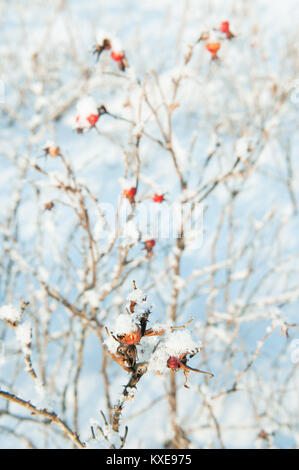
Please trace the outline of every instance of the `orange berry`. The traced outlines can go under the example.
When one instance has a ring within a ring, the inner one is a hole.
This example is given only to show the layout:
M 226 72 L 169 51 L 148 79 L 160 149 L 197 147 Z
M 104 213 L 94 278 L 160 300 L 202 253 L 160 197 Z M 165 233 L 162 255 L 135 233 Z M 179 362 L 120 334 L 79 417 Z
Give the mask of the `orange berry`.
M 140 340 L 142 336 L 141 330 L 139 327 L 137 330 L 124 335 L 121 338 L 121 342 L 126 344 L 131 345 L 139 343 Z
M 210 42 L 206 44 L 206 48 L 212 55 L 212 59 L 218 58 L 217 57 L 217 53 L 221 46 L 222 45 L 218 42 Z

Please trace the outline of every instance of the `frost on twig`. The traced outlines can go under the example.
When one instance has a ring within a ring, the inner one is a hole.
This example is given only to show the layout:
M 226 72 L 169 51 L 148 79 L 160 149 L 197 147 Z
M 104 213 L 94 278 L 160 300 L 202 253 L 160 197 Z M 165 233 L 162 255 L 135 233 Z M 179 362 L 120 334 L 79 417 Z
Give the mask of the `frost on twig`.
M 256 439 L 266 447 L 288 441 L 293 447 L 297 444 L 295 403 L 298 386 L 297 335 L 298 277 L 298 162 L 296 158 L 296 116 L 298 109 L 298 61 L 294 15 L 283 15 L 284 2 L 251 1 L 233 10 L 224 5 L 217 19 L 217 2 L 182 2 L 181 21 L 166 13 L 174 2 L 153 2 L 158 15 L 149 15 L 145 2 L 138 2 L 141 22 L 132 21 L 135 9 L 116 16 L 114 9 L 102 9 L 100 19 L 93 4 L 69 10 L 68 2 L 60 2 L 57 9 L 48 2 L 30 2 L 25 17 L 18 1 L 9 9 L 0 7 L 7 42 L 1 54 L 2 66 L 12 80 L 0 102 L 4 138 L 1 142 L 0 274 L 1 288 L 0 323 L 0 380 L 10 393 L 28 397 L 37 406 L 32 387 L 44 388 L 64 422 L 66 418 L 73 430 L 71 445 L 100 407 L 107 417 L 93 426 L 99 447 L 121 447 L 126 425 L 141 432 L 128 432 L 126 445 L 177 447 L 222 447 L 240 444 L 254 448 Z M 25 418 L 0 397 L 1 445 L 8 434 L 12 446 L 17 446 L 21 431 L 35 447 L 62 447 L 65 443 L 61 427 L 49 426 L 49 418 L 37 413 Z M 31 300 L 28 315 L 16 303 L 23 297 Z M 160 422 L 154 437 L 148 431 L 154 422 Z M 288 11 L 296 11 L 296 0 L 288 0 Z M 40 19 L 38 36 L 32 18 Z M 182 388 L 188 373 L 189 392 Z M 275 47 L 281 36 L 285 47 Z M 155 307 L 149 296 L 154 294 Z
M 31 325 L 29 321 L 22 321 L 23 315 L 28 304 L 29 303 L 23 301 L 19 309 L 11 305 L 3 306 L 0 309 L 0 318 L 5 321 L 14 330 L 16 337 L 17 342 L 21 349 L 23 353 L 26 366 L 26 370 L 30 375 L 34 379 L 36 388 L 39 394 L 43 394 L 44 392 L 42 383 L 39 380 L 32 363 L 32 352 L 31 348 L 32 340 L 32 329 Z
M 79 438 L 68 426 L 63 420 L 61 420 L 57 414 L 44 408 L 39 408 L 31 403 L 30 401 L 26 401 L 19 397 L 13 394 L 0 389 L 0 397 L 8 401 L 19 405 L 29 410 L 33 415 L 36 414 L 45 418 L 51 422 L 55 423 L 74 444 L 79 448 L 85 448 L 85 443 L 81 442 Z
M 112 428 L 115 432 L 119 432 L 119 423 L 125 404 L 134 398 L 134 391 L 143 375 L 149 370 L 162 374 L 170 369 L 175 370 L 182 369 L 187 380 L 187 376 L 190 371 L 205 373 L 213 377 L 213 374 L 198 369 L 194 369 L 187 365 L 187 356 L 193 357 L 199 350 L 199 346 L 192 339 L 189 331 L 176 331 L 184 329 L 191 321 L 190 319 L 185 325 L 176 327 L 171 325 L 167 327 L 156 325 L 152 328 L 147 329 L 149 317 L 152 312 L 152 307 L 143 291 L 137 288 L 134 280 L 133 291 L 126 297 L 129 302 L 126 312 L 119 315 L 114 324 L 111 332 L 106 328 L 108 337 L 105 341 L 106 350 L 113 360 L 131 375 L 125 387 L 118 402 L 113 408 L 112 419 Z M 147 338 L 162 336 L 167 333 L 166 339 L 157 343 L 147 342 Z M 137 362 L 140 355 L 143 362 Z
M 103 448 L 105 443 L 110 449 L 122 449 L 125 445 L 128 432 L 128 428 L 126 425 L 125 427 L 123 436 L 120 435 L 118 426 L 116 430 L 114 425 L 109 424 L 105 415 L 101 409 L 100 411 L 104 425 L 100 424 L 99 420 L 91 420 L 91 427 L 90 425 L 91 432 L 91 436 L 87 443 L 87 448 Z

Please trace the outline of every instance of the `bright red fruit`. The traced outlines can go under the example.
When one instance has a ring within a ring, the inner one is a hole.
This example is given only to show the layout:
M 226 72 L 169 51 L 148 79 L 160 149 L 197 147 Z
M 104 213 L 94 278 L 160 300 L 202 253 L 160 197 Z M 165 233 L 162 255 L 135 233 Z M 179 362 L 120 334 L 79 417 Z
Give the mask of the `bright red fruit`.
M 131 204 L 135 202 L 135 196 L 137 192 L 137 188 L 136 187 L 132 187 L 128 189 L 124 189 L 122 193 L 122 197 L 128 199 Z
M 111 57 L 114 61 L 119 62 L 120 62 L 125 58 L 125 54 L 122 52 L 123 53 L 119 53 L 112 51 L 111 53 Z
M 235 36 L 230 32 L 230 26 L 228 21 L 223 21 L 220 26 L 220 28 L 219 28 L 221 32 L 225 33 L 227 38 L 229 39 Z
M 228 21 L 224 21 L 221 23 L 220 30 L 222 32 L 227 33 L 229 30 L 229 23 Z
M 162 195 L 158 194 L 155 194 L 152 199 L 155 203 L 162 203 L 165 199 L 163 193 Z
M 137 191 L 135 187 L 131 187 L 130 189 L 124 189 L 123 192 L 123 197 L 132 197 L 136 195 L 136 191 Z
M 118 67 L 121 71 L 125 71 L 128 66 L 128 63 L 126 59 L 125 54 L 124 52 L 118 52 L 112 51 L 111 54 L 111 58 L 118 63 Z
M 156 244 L 155 240 L 151 239 L 153 240 L 148 240 L 144 242 L 146 249 L 152 249 L 155 245 Z
M 99 118 L 99 115 L 95 114 L 91 114 L 87 117 L 87 121 L 91 124 L 92 127 L 95 125 Z
M 152 239 L 151 239 L 144 242 L 144 250 L 145 248 L 147 255 L 145 256 L 150 259 L 153 255 L 153 249 L 156 243 L 156 241 Z

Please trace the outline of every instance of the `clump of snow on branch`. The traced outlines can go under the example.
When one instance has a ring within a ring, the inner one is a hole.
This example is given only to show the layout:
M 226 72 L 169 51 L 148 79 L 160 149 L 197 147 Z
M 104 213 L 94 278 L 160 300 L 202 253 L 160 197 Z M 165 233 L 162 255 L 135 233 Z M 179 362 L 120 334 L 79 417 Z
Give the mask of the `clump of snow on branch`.
M 176 331 L 172 333 L 168 333 L 166 338 L 159 344 L 156 350 L 153 354 L 150 360 L 148 370 L 156 371 L 162 373 L 168 371 L 167 364 L 167 360 L 172 356 L 178 357 L 183 354 L 191 354 L 199 350 L 200 346 L 200 343 L 195 343 L 191 336 L 190 332 L 187 329 L 182 331 Z
M 134 302 L 138 304 L 145 302 L 147 297 L 143 291 L 139 288 L 135 288 L 137 289 L 133 289 L 127 297 L 127 300 L 130 302 Z
M 88 96 L 79 100 L 77 104 L 77 113 L 75 119 L 75 123 L 74 127 L 79 129 L 90 129 L 92 125 L 91 126 L 91 122 L 87 119 L 91 116 L 96 116 L 98 115 L 98 111 L 96 103 L 93 97 L 89 96 Z
M 17 339 L 25 355 L 30 354 L 31 354 L 30 347 L 32 339 L 32 332 L 31 325 L 28 321 L 18 325 L 15 330 L 16 336 Z
M 0 308 L 0 319 L 1 319 L 8 322 L 12 324 L 17 324 L 21 319 L 22 314 L 20 309 L 18 309 L 12 305 L 5 305 Z

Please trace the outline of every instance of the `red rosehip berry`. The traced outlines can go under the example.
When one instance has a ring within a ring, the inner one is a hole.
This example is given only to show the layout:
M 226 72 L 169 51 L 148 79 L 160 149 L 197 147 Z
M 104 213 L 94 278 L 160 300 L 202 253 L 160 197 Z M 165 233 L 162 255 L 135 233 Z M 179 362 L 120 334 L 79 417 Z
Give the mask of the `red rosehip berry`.
M 119 53 L 112 51 L 111 53 L 111 57 L 114 61 L 119 62 L 120 62 L 125 58 L 125 54 L 122 52 L 123 53 Z
M 132 187 L 128 189 L 124 189 L 122 193 L 122 197 L 128 199 L 130 203 L 134 203 L 135 201 L 135 196 L 137 192 L 137 188 L 136 187 Z
M 136 195 L 136 188 L 134 187 L 129 188 L 131 189 L 124 189 L 123 192 L 124 197 L 131 197 Z
M 125 71 L 126 67 L 128 67 L 128 64 L 124 52 L 118 52 L 112 51 L 111 54 L 111 58 L 118 63 L 118 67 L 121 71 Z
M 230 26 L 228 21 L 223 21 L 220 26 L 219 30 L 224 33 L 225 33 L 227 38 L 229 39 L 235 36 L 230 32 Z
M 222 32 L 227 33 L 229 30 L 229 23 L 228 21 L 224 21 L 221 23 L 220 30 Z
M 92 128 L 95 125 L 99 118 L 99 115 L 95 114 L 91 114 L 87 117 L 87 120 L 90 124 Z
M 146 250 L 146 255 L 149 259 L 153 257 L 153 249 L 156 243 L 155 240 L 151 239 L 150 240 L 146 240 L 144 243 L 144 250 Z
M 162 203 L 165 199 L 163 194 L 155 194 L 152 199 L 155 203 Z
M 144 242 L 146 250 L 147 249 L 153 250 L 152 249 L 155 245 L 156 244 L 155 240 L 151 239 L 153 240 L 148 240 Z

